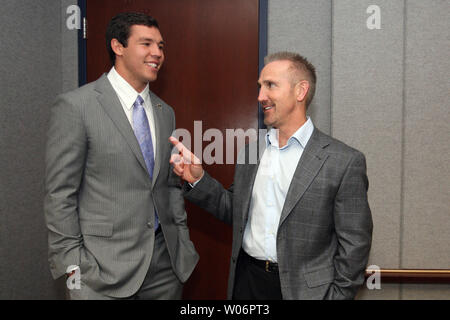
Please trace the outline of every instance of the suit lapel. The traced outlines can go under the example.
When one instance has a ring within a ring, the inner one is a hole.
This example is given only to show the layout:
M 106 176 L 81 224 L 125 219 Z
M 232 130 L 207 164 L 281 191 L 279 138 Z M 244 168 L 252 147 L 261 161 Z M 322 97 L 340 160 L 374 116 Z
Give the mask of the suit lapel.
M 240 196 L 243 202 L 242 205 L 243 211 L 243 226 L 245 226 L 248 218 L 250 202 L 252 197 L 252 192 L 255 180 L 259 165 L 259 161 L 258 164 L 247 165 L 246 167 L 247 169 L 242 176 L 243 181 L 251 181 L 251 183 L 249 183 L 247 188 L 245 188 Z
M 96 91 L 100 93 L 97 99 L 106 113 L 111 119 L 119 131 L 122 135 L 136 157 L 138 161 L 145 171 L 147 172 L 146 165 L 139 145 L 135 135 L 124 111 L 117 95 L 106 76 L 105 73 L 96 83 Z
M 153 117 L 155 125 L 155 139 L 157 140 L 155 152 L 155 165 L 153 173 L 152 188 L 155 183 L 161 167 L 162 156 L 163 152 L 163 146 L 167 145 L 169 141 L 163 141 L 161 133 L 161 125 L 164 121 L 162 113 L 162 101 L 154 94 L 150 90 L 150 98 L 152 103 Z
M 245 181 L 247 187 L 242 189 L 242 191 L 239 195 L 240 199 L 242 199 L 242 203 L 243 213 L 242 218 L 243 226 L 245 226 L 248 220 L 250 203 L 252 197 L 252 193 L 255 181 L 261 158 L 264 152 L 265 148 L 265 140 L 264 136 L 259 138 L 257 148 L 257 164 L 246 164 L 243 173 L 240 177 L 241 181 Z M 247 145 L 247 158 L 245 159 L 245 163 L 250 163 L 250 149 L 251 149 L 249 145 Z M 251 183 L 246 183 L 247 181 Z
M 318 173 L 321 168 L 328 157 L 324 149 L 329 143 L 323 139 L 324 135 L 319 130 L 315 129 L 310 139 L 305 148 L 297 166 L 288 191 L 281 215 L 279 225 L 281 225 L 301 198 Z

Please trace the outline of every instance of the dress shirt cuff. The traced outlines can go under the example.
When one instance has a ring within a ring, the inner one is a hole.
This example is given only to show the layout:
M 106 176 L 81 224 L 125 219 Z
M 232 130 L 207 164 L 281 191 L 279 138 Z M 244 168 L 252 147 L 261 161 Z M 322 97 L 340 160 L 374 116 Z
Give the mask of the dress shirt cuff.
M 194 188 L 195 186 L 196 185 L 200 182 L 204 175 L 204 171 L 202 175 L 197 181 L 196 181 L 192 183 L 188 183 L 191 188 Z

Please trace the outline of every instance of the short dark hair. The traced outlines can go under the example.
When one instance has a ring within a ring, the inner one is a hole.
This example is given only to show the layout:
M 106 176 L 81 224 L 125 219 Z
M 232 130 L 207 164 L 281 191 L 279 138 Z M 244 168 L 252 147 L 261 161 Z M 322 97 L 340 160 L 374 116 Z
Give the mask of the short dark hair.
M 305 74 L 306 79 L 309 83 L 309 89 L 306 98 L 306 108 L 308 108 L 314 96 L 316 87 L 316 82 L 317 80 L 315 68 L 307 59 L 299 54 L 291 52 L 282 52 L 274 53 L 266 57 L 264 61 L 266 65 L 271 62 L 285 60 L 292 62 L 292 67 L 295 71 Z
M 159 31 L 159 26 L 157 21 L 152 17 L 148 15 L 143 13 L 133 12 L 127 12 L 123 13 L 120 13 L 113 17 L 109 23 L 107 27 L 106 36 L 106 44 L 108 52 L 112 65 L 115 65 L 116 56 L 111 46 L 111 40 L 116 39 L 125 47 L 127 47 L 130 34 L 131 27 L 134 25 L 140 25 L 157 28 Z

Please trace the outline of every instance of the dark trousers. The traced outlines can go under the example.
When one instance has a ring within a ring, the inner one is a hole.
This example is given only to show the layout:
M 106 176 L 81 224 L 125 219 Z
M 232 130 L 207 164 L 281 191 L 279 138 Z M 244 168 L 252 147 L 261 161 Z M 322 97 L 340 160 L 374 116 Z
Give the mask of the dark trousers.
M 241 249 L 237 264 L 235 276 L 235 281 L 233 295 L 233 300 L 282 300 L 281 288 L 278 270 L 266 271 L 263 261 L 257 260 L 250 256 Z

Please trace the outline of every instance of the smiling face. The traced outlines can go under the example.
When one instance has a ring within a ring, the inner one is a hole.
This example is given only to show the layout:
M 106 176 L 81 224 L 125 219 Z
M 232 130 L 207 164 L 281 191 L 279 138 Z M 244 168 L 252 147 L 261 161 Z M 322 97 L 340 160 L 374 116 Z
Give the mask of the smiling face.
M 287 133 L 294 132 L 306 121 L 305 98 L 307 87 L 305 87 L 305 81 L 296 80 L 291 67 L 291 62 L 286 60 L 281 60 L 268 63 L 261 72 L 258 82 L 260 89 L 258 98 L 264 113 L 264 122 L 266 126 L 277 128 Z
M 133 25 L 130 29 L 130 35 L 125 48 L 117 39 L 112 39 L 111 46 L 116 55 L 115 67 L 118 73 L 138 92 L 142 92 L 148 83 L 156 80 L 159 71 L 164 61 L 164 42 L 158 28 L 154 27 L 149 27 L 141 25 Z

